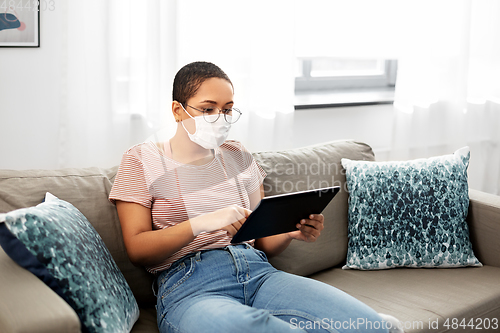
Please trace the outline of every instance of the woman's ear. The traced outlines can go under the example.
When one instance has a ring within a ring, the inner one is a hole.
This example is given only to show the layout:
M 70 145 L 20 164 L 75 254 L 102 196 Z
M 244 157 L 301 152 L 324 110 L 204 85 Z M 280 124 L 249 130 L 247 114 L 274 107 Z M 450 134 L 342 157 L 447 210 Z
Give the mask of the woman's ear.
M 176 122 L 178 122 L 182 121 L 182 115 L 183 109 L 181 105 L 178 101 L 173 101 L 172 104 L 172 112 L 174 116 Z

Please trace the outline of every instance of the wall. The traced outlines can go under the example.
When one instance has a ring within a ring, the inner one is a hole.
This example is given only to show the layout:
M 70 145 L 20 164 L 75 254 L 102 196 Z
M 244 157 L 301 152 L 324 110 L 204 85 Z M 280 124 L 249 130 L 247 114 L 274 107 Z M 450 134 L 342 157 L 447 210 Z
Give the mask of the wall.
M 294 127 L 293 146 L 296 147 L 318 143 L 332 140 L 351 139 L 368 143 L 374 150 L 377 160 L 386 160 L 392 143 L 393 117 L 393 109 L 392 105 L 373 105 L 369 106 L 361 106 L 330 108 L 320 109 L 296 110 L 294 117 Z
M 0 168 L 22 169 L 27 168 L 52 168 L 57 165 L 58 147 L 59 97 L 60 67 L 60 44 L 59 17 L 57 11 L 46 11 L 40 13 L 41 48 L 0 48 Z

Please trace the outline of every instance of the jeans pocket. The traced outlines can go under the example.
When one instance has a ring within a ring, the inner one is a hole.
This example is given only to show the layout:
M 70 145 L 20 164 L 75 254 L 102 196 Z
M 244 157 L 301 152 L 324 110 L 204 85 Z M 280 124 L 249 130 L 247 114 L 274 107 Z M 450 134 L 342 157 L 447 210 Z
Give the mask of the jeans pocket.
M 159 294 L 161 297 L 163 299 L 170 294 L 180 286 L 193 274 L 195 265 L 194 258 L 191 258 L 182 262 L 176 266 L 171 268 L 167 273 L 160 277 Z

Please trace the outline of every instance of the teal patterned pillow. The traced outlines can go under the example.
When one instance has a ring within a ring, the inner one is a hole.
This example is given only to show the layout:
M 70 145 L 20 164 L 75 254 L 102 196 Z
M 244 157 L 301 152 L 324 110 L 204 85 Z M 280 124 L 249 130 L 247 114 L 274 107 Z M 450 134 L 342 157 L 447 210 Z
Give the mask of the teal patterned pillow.
M 475 256 L 469 238 L 469 232 L 466 220 L 469 205 L 467 171 L 470 153 L 467 146 L 450 155 L 402 162 L 371 162 L 342 159 L 342 164 L 346 171 L 347 186 L 349 191 L 348 232 L 348 253 L 344 269 L 352 268 L 365 270 L 401 267 L 439 267 L 482 266 Z
M 101 238 L 82 213 L 72 205 L 47 193 L 45 202 L 33 207 L 16 210 L 0 216 L 0 238 L 0 243 L 6 252 L 16 262 L 36 275 L 64 299 L 75 311 L 80 319 L 83 332 L 129 332 L 139 316 L 139 309 L 132 292 Z

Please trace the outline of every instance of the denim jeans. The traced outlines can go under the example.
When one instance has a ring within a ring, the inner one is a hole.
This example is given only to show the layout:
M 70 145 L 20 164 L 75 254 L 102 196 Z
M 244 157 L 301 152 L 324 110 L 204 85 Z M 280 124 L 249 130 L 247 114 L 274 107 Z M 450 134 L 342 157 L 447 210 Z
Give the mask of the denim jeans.
M 373 309 L 343 292 L 325 283 L 280 271 L 269 264 L 264 253 L 246 244 L 242 244 L 211 250 L 201 251 L 178 260 L 168 269 L 158 275 L 157 318 L 160 332 L 261 332 L 388 332 L 383 321 Z

